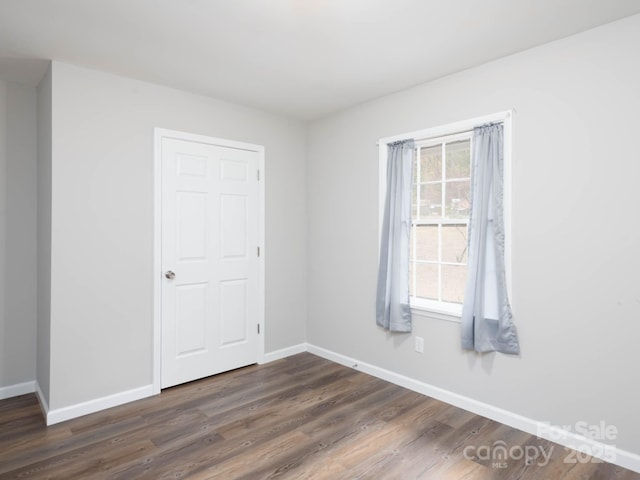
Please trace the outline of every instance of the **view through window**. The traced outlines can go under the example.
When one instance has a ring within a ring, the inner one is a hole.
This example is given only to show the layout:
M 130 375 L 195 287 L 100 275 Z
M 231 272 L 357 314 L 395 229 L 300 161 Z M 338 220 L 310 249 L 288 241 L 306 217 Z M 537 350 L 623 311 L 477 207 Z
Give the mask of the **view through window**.
M 471 132 L 463 134 L 437 138 L 422 142 L 416 140 L 416 155 L 412 199 L 412 221 L 410 243 L 410 293 L 412 305 L 446 310 L 452 313 L 459 313 L 463 300 L 467 274 L 467 231 L 470 207 Z

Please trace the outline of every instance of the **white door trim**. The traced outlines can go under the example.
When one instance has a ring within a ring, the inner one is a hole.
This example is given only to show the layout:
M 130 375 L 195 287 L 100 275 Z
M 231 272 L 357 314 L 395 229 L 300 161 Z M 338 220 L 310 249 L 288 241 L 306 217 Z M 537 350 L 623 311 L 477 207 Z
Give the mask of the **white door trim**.
M 260 254 L 258 260 L 258 323 L 260 327 L 260 333 L 258 341 L 258 363 L 264 363 L 264 348 L 265 328 L 264 321 L 265 299 L 265 207 L 265 150 L 263 146 L 177 131 L 159 128 L 154 128 L 154 242 L 153 295 L 153 360 L 153 394 L 159 394 L 161 389 L 161 346 L 162 342 L 161 327 L 161 280 L 162 276 L 161 263 L 162 175 L 162 151 L 161 147 L 163 138 L 170 138 L 252 151 L 258 153 L 258 168 L 260 177 L 258 183 L 258 214 L 259 218 L 258 239 Z

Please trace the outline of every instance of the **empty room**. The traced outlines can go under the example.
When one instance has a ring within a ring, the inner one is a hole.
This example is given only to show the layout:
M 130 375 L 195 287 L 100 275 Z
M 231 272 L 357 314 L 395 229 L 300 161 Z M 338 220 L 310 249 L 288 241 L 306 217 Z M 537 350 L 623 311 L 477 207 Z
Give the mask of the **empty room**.
M 640 479 L 640 373 L 636 357 L 640 331 L 640 217 L 632 212 L 640 168 L 636 137 L 640 122 L 640 2 L 636 0 L 59 0 L 0 0 L 0 479 L 531 479 Z

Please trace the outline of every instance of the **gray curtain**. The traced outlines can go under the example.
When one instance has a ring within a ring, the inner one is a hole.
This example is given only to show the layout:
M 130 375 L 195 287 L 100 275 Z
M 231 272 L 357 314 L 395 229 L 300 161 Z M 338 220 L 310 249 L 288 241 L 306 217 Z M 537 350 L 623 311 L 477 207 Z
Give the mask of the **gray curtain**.
M 472 149 L 471 206 L 468 237 L 469 247 L 468 276 L 461 319 L 462 333 L 462 347 L 480 352 L 496 351 L 509 354 L 519 354 L 520 347 L 507 294 L 504 255 L 505 236 L 504 227 L 503 183 L 504 151 L 503 124 L 491 124 L 474 129 Z
M 415 152 L 413 139 L 388 144 L 387 188 L 380 246 L 380 258 L 377 289 L 376 310 L 376 321 L 378 325 L 391 331 L 402 332 L 410 332 L 412 327 L 409 299 L 409 240 L 411 224 L 411 199 L 413 168 Z

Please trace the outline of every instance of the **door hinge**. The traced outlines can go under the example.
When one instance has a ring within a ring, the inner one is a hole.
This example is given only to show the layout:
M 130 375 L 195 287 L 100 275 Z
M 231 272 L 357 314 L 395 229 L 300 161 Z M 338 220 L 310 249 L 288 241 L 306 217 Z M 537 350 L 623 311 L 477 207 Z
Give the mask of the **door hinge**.
M 257 256 L 260 257 L 260 248 L 258 245 L 257 250 Z
M 260 334 L 260 324 L 257 324 L 257 333 Z
M 257 180 L 260 181 L 260 170 L 257 170 Z

